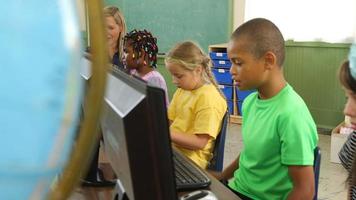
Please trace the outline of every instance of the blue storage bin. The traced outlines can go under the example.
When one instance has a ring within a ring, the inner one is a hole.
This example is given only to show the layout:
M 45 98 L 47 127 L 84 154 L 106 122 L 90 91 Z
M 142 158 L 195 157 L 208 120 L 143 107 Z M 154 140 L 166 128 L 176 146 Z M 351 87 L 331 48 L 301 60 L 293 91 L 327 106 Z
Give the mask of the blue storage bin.
M 232 100 L 233 98 L 233 93 L 232 95 L 233 89 L 233 87 L 228 85 L 219 85 L 219 89 L 223 92 L 227 100 Z
M 237 88 L 236 87 L 237 100 L 242 101 L 250 94 L 256 91 L 257 90 L 243 90 L 245 91 L 240 90 Z
M 233 107 L 234 109 L 233 105 L 234 105 L 232 100 L 228 100 L 227 102 L 228 110 L 229 114 L 233 114 Z
M 211 59 L 214 60 L 229 60 L 227 53 L 223 52 L 210 52 L 209 54 Z
M 214 67 L 225 68 L 230 68 L 231 66 L 231 61 L 229 60 L 212 60 L 213 64 Z
M 214 68 L 212 68 L 212 71 L 218 84 L 223 84 L 232 85 L 232 81 L 233 82 L 230 74 L 228 69 Z
M 237 107 L 238 105 L 237 109 L 238 107 L 237 112 L 238 110 L 238 115 L 242 116 L 243 115 L 242 112 L 242 107 L 243 101 L 239 101 L 241 100 L 237 101 Z

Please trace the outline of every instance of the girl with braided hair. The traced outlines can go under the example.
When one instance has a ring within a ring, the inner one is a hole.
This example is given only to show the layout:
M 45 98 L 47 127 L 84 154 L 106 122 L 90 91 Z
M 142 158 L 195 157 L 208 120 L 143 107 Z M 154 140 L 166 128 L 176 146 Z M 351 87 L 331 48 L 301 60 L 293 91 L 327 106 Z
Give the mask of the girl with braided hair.
M 141 78 L 146 81 L 156 86 L 161 88 L 165 91 L 166 101 L 167 107 L 169 103 L 168 97 L 167 86 L 165 81 L 162 75 L 156 70 L 157 66 L 157 55 L 158 51 L 157 40 L 151 33 L 146 30 L 137 30 L 135 29 L 125 35 L 124 40 L 124 54 L 123 61 L 126 68 L 130 70 L 130 73 Z
M 211 158 L 215 140 L 221 128 L 222 121 L 223 117 L 227 110 L 227 104 L 224 96 L 218 88 L 218 86 L 211 72 L 210 64 L 210 60 L 204 53 L 198 45 L 191 41 L 187 41 L 178 44 L 170 50 L 165 60 L 166 67 L 172 75 L 173 82 L 178 88 L 175 93 L 168 110 L 168 117 L 171 123 L 170 127 L 171 139 L 175 146 L 198 165 L 205 170 Z

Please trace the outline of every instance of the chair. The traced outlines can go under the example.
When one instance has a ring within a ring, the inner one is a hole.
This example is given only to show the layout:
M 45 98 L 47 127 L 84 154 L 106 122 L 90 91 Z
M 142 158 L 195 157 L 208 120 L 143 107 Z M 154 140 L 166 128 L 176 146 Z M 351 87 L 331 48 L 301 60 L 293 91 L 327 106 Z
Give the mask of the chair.
M 317 146 L 314 150 L 314 160 L 313 167 L 315 182 L 315 195 L 313 199 L 316 200 L 317 200 L 318 188 L 319 176 L 320 170 L 321 154 L 320 148 Z
M 221 129 L 215 141 L 215 145 L 213 151 L 213 156 L 207 168 L 210 170 L 217 171 L 222 171 L 223 167 L 224 153 L 225 139 L 226 135 L 227 125 L 229 113 L 227 112 L 226 112 L 223 118 L 222 122 Z

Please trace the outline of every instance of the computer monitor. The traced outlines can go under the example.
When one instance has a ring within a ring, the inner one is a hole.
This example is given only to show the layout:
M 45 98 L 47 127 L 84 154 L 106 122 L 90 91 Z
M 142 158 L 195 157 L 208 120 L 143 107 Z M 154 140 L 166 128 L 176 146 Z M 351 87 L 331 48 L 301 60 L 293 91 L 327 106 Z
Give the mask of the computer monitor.
M 104 109 L 100 124 L 102 129 L 104 140 L 105 152 L 115 172 L 122 184 L 130 200 L 152 199 L 159 200 L 177 199 L 171 146 L 167 113 L 165 103 L 165 95 L 162 89 L 147 85 L 146 83 L 118 70 L 108 74 L 107 88 L 104 100 Z

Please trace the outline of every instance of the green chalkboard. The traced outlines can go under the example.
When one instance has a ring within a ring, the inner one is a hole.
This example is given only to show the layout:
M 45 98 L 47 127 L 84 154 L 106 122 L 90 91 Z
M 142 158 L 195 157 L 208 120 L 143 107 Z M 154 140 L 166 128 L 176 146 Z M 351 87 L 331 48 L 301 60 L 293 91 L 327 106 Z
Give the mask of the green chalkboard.
M 159 53 L 165 53 L 176 43 L 185 40 L 193 40 L 199 43 L 206 52 L 209 44 L 223 43 L 227 41 L 231 32 L 232 22 L 232 0 L 106 0 L 105 5 L 113 5 L 119 7 L 124 14 L 127 24 L 128 30 L 137 29 L 147 29 L 158 39 Z

